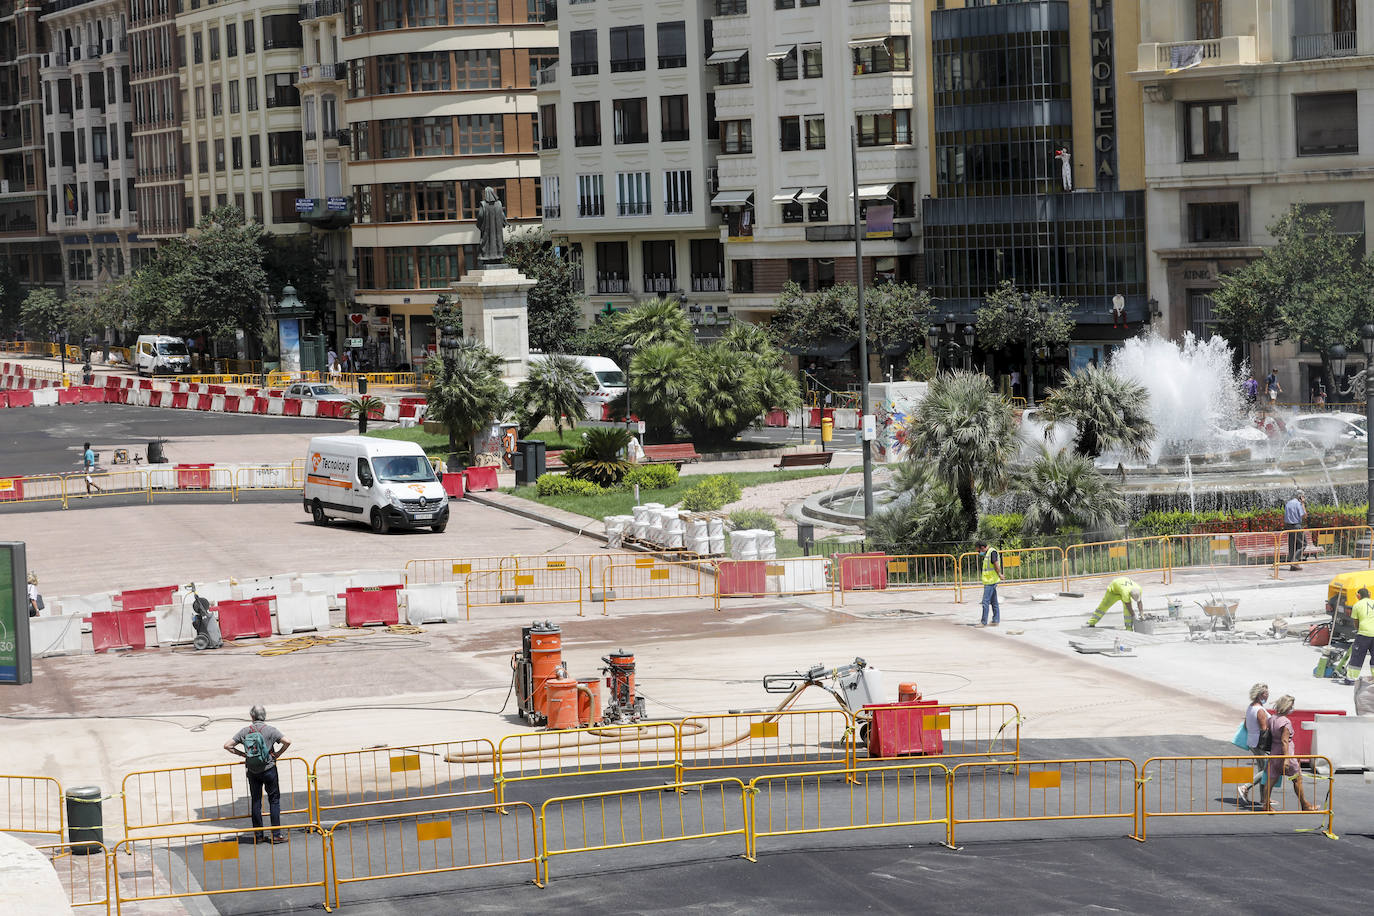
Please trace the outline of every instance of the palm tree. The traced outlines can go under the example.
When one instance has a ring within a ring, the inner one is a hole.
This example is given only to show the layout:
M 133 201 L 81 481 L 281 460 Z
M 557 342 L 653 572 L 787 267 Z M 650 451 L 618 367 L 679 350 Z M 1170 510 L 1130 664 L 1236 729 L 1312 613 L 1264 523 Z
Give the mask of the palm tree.
M 450 455 L 458 453 L 460 442 L 468 442 L 475 432 L 491 423 L 493 418 L 502 415 L 509 400 L 509 391 L 501 377 L 501 359 L 476 340 L 465 338 L 455 350 L 442 356 L 427 388 L 427 417 L 444 423 L 448 430 Z
M 567 476 L 574 479 L 590 480 L 605 488 L 617 485 L 632 466 L 623 456 L 630 439 L 630 432 L 618 427 L 593 427 L 584 430 L 582 443 L 561 453 L 561 459 L 568 469 Z
M 679 415 L 685 395 L 684 364 L 688 350 L 679 344 L 657 343 L 638 351 L 634 356 L 629 367 L 630 390 L 627 411 L 645 421 L 647 434 L 657 441 L 671 440 L 675 421 Z
M 348 416 L 357 417 L 359 434 L 364 436 L 367 432 L 369 419 L 382 419 L 385 407 L 385 403 L 379 398 L 369 395 L 355 395 L 346 402 L 343 409 Z
M 1015 491 L 1025 503 L 1023 529 L 1026 534 L 1056 534 L 1067 527 L 1092 531 L 1116 526 L 1126 515 L 1126 502 L 1094 465 L 1090 458 L 1066 451 L 1055 454 L 1043 448 L 1041 454 L 1016 478 Z
M 764 357 L 771 358 L 778 353 L 768 332 L 762 325 L 742 321 L 733 323 L 719 340 L 720 344 L 732 350 Z
M 1047 391 L 1040 418 L 1046 423 L 1047 438 L 1056 422 L 1068 422 L 1076 427 L 1075 451 L 1085 457 L 1096 458 L 1106 449 L 1120 447 L 1139 457 L 1147 456 L 1156 431 L 1148 416 L 1149 396 L 1144 387 L 1107 369 L 1090 365 L 1076 373 L 1065 372 L 1060 388 Z
M 931 382 L 926 396 L 908 422 L 907 428 L 911 462 L 931 462 L 937 477 L 956 493 L 967 533 L 975 530 L 977 519 L 977 491 L 996 489 L 1004 484 L 1009 463 L 1018 449 L 1013 412 L 1009 403 L 996 392 L 988 376 L 967 372 L 940 375 Z
M 675 300 L 652 299 L 641 303 L 617 316 L 617 331 L 622 344 L 627 343 L 636 351 L 658 343 L 685 345 L 693 340 L 692 330 L 684 309 Z
M 586 420 L 586 409 L 582 398 L 596 389 L 596 379 L 576 358 L 560 354 L 548 356 L 537 362 L 531 362 L 528 378 L 518 387 L 518 399 L 527 412 L 529 428 L 537 426 L 544 417 L 552 417 L 560 439 L 565 418 L 570 429 L 576 428 L 576 421 Z
M 901 493 L 887 508 L 874 513 L 867 525 L 866 532 L 874 547 L 894 553 L 913 553 L 961 539 L 967 534 L 959 503 L 953 491 L 939 476 L 930 464 L 905 464 L 894 472 L 893 488 Z

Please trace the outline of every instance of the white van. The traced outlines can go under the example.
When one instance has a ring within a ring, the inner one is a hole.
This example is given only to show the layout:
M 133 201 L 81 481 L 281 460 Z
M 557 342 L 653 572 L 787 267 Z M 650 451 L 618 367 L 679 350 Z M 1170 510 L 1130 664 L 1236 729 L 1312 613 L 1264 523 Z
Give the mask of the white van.
M 385 533 L 392 528 L 431 528 L 436 534 L 445 530 L 450 514 L 449 501 L 424 452 L 417 443 L 353 436 L 312 437 L 306 459 L 306 477 L 303 490 L 303 507 L 317 525 L 326 525 L 333 517 L 354 518 L 369 524 L 374 532 Z
M 180 338 L 163 335 L 142 335 L 138 337 L 134 350 L 136 371 L 140 375 L 154 376 L 160 373 L 187 373 L 191 367 L 190 354 L 184 341 Z
M 586 411 L 586 419 L 595 421 L 615 419 L 608 415 L 607 410 L 609 403 L 618 397 L 623 396 L 626 390 L 626 377 L 621 368 L 611 359 L 597 356 L 572 356 L 596 378 L 597 388 L 582 398 Z M 540 362 L 549 358 L 543 354 L 530 354 L 530 363 Z

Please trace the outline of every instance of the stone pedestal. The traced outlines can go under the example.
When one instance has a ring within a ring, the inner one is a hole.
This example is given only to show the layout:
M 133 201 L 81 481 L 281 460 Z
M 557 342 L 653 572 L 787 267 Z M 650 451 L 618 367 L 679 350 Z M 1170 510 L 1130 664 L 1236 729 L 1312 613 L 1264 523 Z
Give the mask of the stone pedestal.
M 529 355 L 527 293 L 537 283 L 511 267 L 495 266 L 471 271 L 451 285 L 461 302 L 464 334 L 479 339 L 503 361 L 502 375 L 508 380 L 519 380 L 527 376 Z

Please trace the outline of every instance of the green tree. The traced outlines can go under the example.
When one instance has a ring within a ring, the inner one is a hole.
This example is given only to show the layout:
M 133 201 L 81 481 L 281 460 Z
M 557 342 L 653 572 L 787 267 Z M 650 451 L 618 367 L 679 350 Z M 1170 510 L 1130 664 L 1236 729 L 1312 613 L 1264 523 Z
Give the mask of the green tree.
M 582 398 L 596 389 L 596 379 L 575 357 L 553 353 L 538 361 L 531 361 L 528 377 L 518 387 L 517 400 L 524 409 L 529 428 L 533 429 L 545 417 L 552 417 L 560 439 L 565 419 L 569 428 L 575 428 L 578 421 L 586 419 L 586 409 Z
M 1054 423 L 1064 422 L 1072 424 L 1076 430 L 1074 449 L 1080 455 L 1092 460 L 1109 448 L 1122 448 L 1139 457 L 1147 456 L 1156 432 L 1149 415 L 1149 394 L 1142 386 L 1105 368 L 1089 365 L 1076 373 L 1064 372 L 1060 387 L 1047 391 L 1039 418 L 1046 423 L 1046 436 L 1051 435 Z
M 679 420 L 696 443 L 719 445 L 730 442 L 768 409 L 796 407 L 800 402 L 800 393 L 795 377 L 784 367 L 782 354 L 766 342 L 761 350 L 736 350 L 733 345 L 741 343 L 753 346 L 760 342 L 751 332 L 728 336 L 707 346 L 693 345 L 685 347 L 683 381 L 684 396 L 680 399 Z
M 686 394 L 685 364 L 691 351 L 683 346 L 667 343 L 657 343 L 640 350 L 634 355 L 629 368 L 627 403 L 627 411 L 645 422 L 647 436 L 661 442 L 672 439 L 675 421 L 679 417 Z
M 333 291 L 324 240 L 319 236 L 295 235 L 288 236 L 265 233 L 258 238 L 267 291 L 274 296 L 279 296 L 286 285 L 294 286 L 299 299 L 314 310 L 318 319 L 333 313 Z
M 1021 351 L 1023 379 L 1032 380 L 1033 352 L 1040 347 L 1053 348 L 1068 341 L 1075 325 L 1073 314 L 1077 304 L 1063 301 L 1040 290 L 1022 292 L 1012 281 L 1004 280 L 997 288 L 987 293 L 977 313 L 976 328 L 978 344 L 985 349 L 1017 348 Z
M 1267 228 L 1276 243 L 1247 265 L 1221 278 L 1220 287 L 1212 295 L 1214 313 L 1224 333 L 1233 339 L 1256 342 L 1271 338 L 1306 341 L 1319 354 L 1327 381 L 1338 391 L 1330 372 L 1329 351 L 1333 344 L 1357 345 L 1357 326 L 1371 318 L 1371 297 L 1374 293 L 1374 269 L 1367 260 L 1361 261 L 1355 237 L 1337 234 L 1329 212 L 1320 209 L 1295 207 Z
M 858 335 L 857 288 L 847 284 L 837 285 L 811 293 L 804 292 L 796 283 L 788 281 L 776 302 L 776 310 L 769 327 L 776 342 L 781 346 L 797 349 L 813 347 L 829 337 L 855 341 Z M 911 283 L 885 283 L 865 287 L 865 315 L 871 352 L 892 354 L 920 344 L 924 339 L 926 326 L 931 310 L 929 293 Z
M 1088 457 L 1066 451 L 1054 455 L 1042 448 L 1041 453 L 1015 480 L 1014 491 L 1024 500 L 1023 529 L 1025 534 L 1055 535 L 1067 529 L 1101 531 L 1115 526 L 1125 519 L 1127 509 L 1125 501 Z
M 567 353 L 592 356 L 601 356 L 615 360 L 619 363 L 623 358 L 620 348 L 621 338 L 618 329 L 617 315 L 598 314 L 590 326 L 571 335 L 566 342 L 565 349 Z
M 633 466 L 624 456 L 631 434 L 620 427 L 593 427 L 584 430 L 582 443 L 562 452 L 560 458 L 568 469 L 567 474 L 570 478 L 591 481 L 603 487 L 611 487 L 619 483 Z
M 52 333 L 66 330 L 67 312 L 66 306 L 55 291 L 49 288 L 34 288 L 24 299 L 21 308 L 20 320 L 30 339 L 42 341 L 48 341 Z
M 893 487 L 900 495 L 889 506 L 874 513 L 867 524 L 866 533 L 876 546 L 889 552 L 906 553 L 922 552 L 927 548 L 962 541 L 968 533 L 957 495 L 932 465 L 911 463 L 900 466 L 894 474 Z
M 938 478 L 955 493 L 962 517 L 963 534 L 974 532 L 977 524 L 977 494 L 1000 489 L 1006 480 L 1009 463 L 1018 448 L 1014 416 L 1010 404 L 995 391 L 989 378 L 979 373 L 958 372 L 939 376 L 930 383 L 926 396 L 908 422 L 909 460 L 916 463 L 929 462 Z
M 438 365 L 431 376 L 426 392 L 428 402 L 427 417 L 444 424 L 448 430 L 450 454 L 458 454 L 460 443 L 468 443 L 474 434 L 505 412 L 510 396 L 501 376 L 501 359 L 486 348 L 480 341 L 465 337 L 454 352 L 435 361 Z
M 527 295 L 530 348 L 546 353 L 570 352 L 569 347 L 579 329 L 586 296 L 578 277 L 578 266 L 563 252 L 555 250 L 547 230 L 527 229 L 512 233 L 506 241 L 505 259 L 513 267 L 537 282 Z
M 636 351 L 657 343 L 684 345 L 693 341 L 693 333 L 685 311 L 676 301 L 655 298 L 638 304 L 630 309 L 615 316 L 615 330 L 621 345 L 628 343 Z

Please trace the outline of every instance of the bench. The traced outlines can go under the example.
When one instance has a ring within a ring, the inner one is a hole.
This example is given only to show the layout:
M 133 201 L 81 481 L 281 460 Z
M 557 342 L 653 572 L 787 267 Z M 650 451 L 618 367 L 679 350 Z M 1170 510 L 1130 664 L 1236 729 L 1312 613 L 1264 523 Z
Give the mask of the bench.
M 835 453 L 831 451 L 822 451 L 820 452 L 794 453 L 781 456 L 780 461 L 773 467 L 782 469 L 795 467 L 828 466 L 832 463 Z
M 1287 560 L 1288 531 L 1265 533 L 1239 533 L 1232 536 L 1232 542 L 1238 556 L 1247 561 L 1257 561 L 1270 562 Z M 1304 543 L 1301 560 L 1321 556 L 1324 552 L 1324 548 L 1311 542 L 1308 533 L 1303 531 Z
M 679 468 L 684 463 L 694 463 L 699 462 L 701 456 L 697 453 L 692 443 L 683 444 L 653 445 L 643 446 L 644 457 L 638 463 L 645 464 L 672 464 Z

